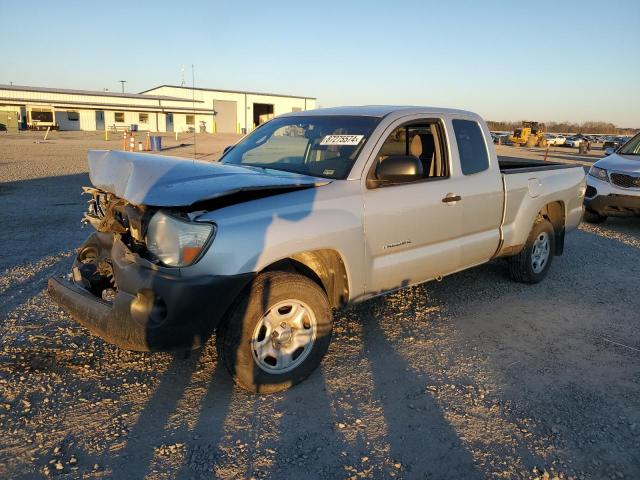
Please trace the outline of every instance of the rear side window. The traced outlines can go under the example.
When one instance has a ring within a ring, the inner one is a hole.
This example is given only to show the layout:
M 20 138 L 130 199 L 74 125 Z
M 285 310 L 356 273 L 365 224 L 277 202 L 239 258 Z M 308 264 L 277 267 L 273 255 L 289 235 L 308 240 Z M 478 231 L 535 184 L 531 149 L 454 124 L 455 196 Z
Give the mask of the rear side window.
M 489 165 L 489 159 L 487 150 L 482 131 L 477 122 L 468 120 L 454 119 L 452 123 L 458 147 L 462 171 L 464 175 L 471 175 L 488 169 Z

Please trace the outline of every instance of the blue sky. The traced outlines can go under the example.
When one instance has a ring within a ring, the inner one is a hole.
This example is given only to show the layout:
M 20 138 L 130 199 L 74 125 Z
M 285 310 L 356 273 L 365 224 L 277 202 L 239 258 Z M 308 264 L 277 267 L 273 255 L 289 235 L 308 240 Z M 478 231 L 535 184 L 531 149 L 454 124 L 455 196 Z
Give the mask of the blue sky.
M 0 51 L 0 82 L 41 86 L 120 90 L 119 79 L 128 80 L 127 91 L 137 92 L 161 84 L 181 84 L 181 66 L 185 64 L 187 84 L 191 84 L 191 64 L 195 65 L 195 86 L 297 94 L 317 97 L 319 106 L 358 104 L 416 104 L 455 107 L 477 111 L 487 119 L 561 121 L 605 120 L 624 126 L 640 127 L 640 1 L 470 1 L 283 1 L 121 2 L 116 0 L 107 2 L 24 2 L 0 0 L 3 47 Z

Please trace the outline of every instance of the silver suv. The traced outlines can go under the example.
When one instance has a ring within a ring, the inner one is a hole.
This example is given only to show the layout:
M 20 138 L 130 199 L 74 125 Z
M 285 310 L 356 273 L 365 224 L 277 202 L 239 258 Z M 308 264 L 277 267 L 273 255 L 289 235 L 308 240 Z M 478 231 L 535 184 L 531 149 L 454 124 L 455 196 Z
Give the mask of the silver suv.
M 592 223 L 600 223 L 605 221 L 608 216 L 640 216 L 640 134 L 638 134 L 619 148 L 612 154 L 595 162 L 591 168 L 587 180 L 587 190 L 585 196 L 585 220 Z

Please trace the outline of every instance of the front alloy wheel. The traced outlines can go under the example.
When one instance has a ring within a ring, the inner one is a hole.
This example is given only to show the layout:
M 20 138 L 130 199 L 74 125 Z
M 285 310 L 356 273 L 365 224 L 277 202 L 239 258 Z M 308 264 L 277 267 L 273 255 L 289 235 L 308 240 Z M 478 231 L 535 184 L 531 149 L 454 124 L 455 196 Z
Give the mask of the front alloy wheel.
M 279 374 L 285 373 L 297 367 L 307 358 L 313 347 L 316 338 L 317 326 L 314 312 L 304 303 L 298 300 L 288 299 L 275 305 L 265 313 L 254 329 L 252 341 L 252 349 L 254 360 L 260 369 L 268 373 Z
M 331 339 L 332 327 L 332 313 L 326 293 L 317 283 L 302 275 L 278 271 L 261 273 L 245 291 L 218 329 L 217 335 L 220 357 L 238 385 L 250 391 L 260 393 L 270 393 L 284 390 L 302 381 L 316 369 L 327 351 Z

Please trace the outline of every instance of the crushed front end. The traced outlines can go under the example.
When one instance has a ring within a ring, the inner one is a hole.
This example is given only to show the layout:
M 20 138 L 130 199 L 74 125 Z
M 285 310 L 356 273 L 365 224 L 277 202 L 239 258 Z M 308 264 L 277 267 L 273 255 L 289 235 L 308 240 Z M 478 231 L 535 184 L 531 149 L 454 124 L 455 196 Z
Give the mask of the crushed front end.
M 83 221 L 96 229 L 78 250 L 69 279 L 53 278 L 49 280 L 48 291 L 52 298 L 78 322 L 103 339 L 125 349 L 141 351 L 163 351 L 195 348 L 201 345 L 213 332 L 232 302 L 253 277 L 250 273 L 234 276 L 187 275 L 188 264 L 197 262 L 206 249 L 202 244 L 200 251 L 188 246 L 164 257 L 150 248 L 148 233 L 154 219 L 188 224 L 196 214 L 183 211 L 168 211 L 136 205 L 102 190 L 85 187 L 85 193 L 92 195 Z M 155 235 L 161 239 L 165 231 L 156 226 Z

